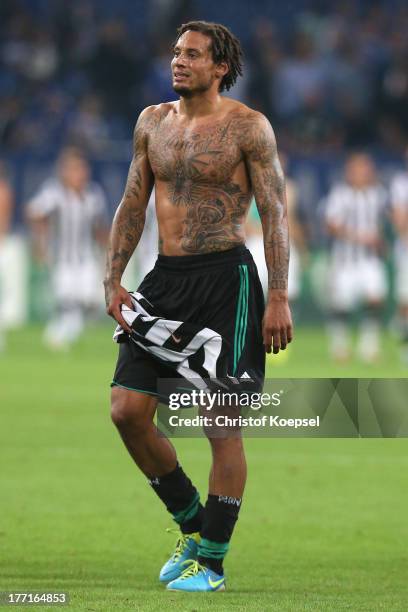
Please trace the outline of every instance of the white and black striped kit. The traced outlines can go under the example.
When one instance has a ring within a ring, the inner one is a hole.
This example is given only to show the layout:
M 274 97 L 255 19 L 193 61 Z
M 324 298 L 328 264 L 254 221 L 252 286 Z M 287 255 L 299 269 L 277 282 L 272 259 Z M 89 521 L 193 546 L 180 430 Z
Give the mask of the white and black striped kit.
M 28 205 L 28 211 L 35 216 L 49 217 L 51 223 L 50 244 L 51 251 L 50 255 L 53 262 L 60 265 L 80 265 L 93 259 L 94 255 L 95 240 L 93 234 L 96 224 L 106 219 L 106 202 L 102 189 L 96 184 L 89 184 L 84 191 L 80 194 L 68 189 L 56 177 L 46 181 L 37 194 Z
M 185 322 L 169 320 L 158 316 L 154 309 L 153 305 L 138 292 L 130 293 L 134 310 L 129 309 L 126 305 L 122 305 L 122 315 L 132 329 L 131 340 L 138 346 L 155 358 L 172 366 L 182 376 L 192 381 L 197 388 L 207 389 L 207 384 L 204 379 L 215 379 L 219 376 L 226 376 L 225 354 L 222 350 L 223 346 L 223 341 L 221 336 L 211 329 Z M 113 337 L 116 342 L 128 341 L 128 336 L 121 326 L 117 326 Z M 223 363 L 221 357 L 222 353 L 224 358 Z
M 356 189 L 344 183 L 333 188 L 328 197 L 326 211 L 326 221 L 350 231 L 361 234 L 376 233 L 381 236 L 384 217 L 387 204 L 387 197 L 386 190 L 380 185 L 375 185 L 362 189 Z M 377 258 L 378 254 L 374 248 L 359 244 L 350 239 L 334 237 L 332 244 L 332 256 L 335 263 L 342 265 L 367 261 Z
M 408 172 L 403 172 L 396 174 L 391 183 L 390 188 L 391 205 L 394 211 L 399 211 L 407 215 L 408 215 Z M 397 236 L 396 246 L 398 255 L 406 257 L 408 250 L 408 233 L 404 240 L 402 236 Z

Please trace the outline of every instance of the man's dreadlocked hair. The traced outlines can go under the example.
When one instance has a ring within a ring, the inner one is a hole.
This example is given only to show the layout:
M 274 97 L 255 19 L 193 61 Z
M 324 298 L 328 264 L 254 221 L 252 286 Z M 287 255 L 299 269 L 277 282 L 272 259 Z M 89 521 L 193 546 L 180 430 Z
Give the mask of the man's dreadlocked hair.
M 216 64 L 223 62 L 227 63 L 229 70 L 220 83 L 219 91 L 229 90 L 236 82 L 238 75 L 242 77 L 242 49 L 239 41 L 228 28 L 220 24 L 202 21 L 192 21 L 181 25 L 177 32 L 177 38 L 175 44 L 182 34 L 189 30 L 199 32 L 207 36 L 211 39 L 211 48 L 213 60 Z

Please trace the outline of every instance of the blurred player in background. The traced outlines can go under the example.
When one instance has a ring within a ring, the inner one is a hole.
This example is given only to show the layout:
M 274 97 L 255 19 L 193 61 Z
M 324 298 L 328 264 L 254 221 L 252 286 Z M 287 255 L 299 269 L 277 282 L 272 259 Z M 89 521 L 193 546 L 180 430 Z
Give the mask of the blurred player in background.
M 378 358 L 380 347 L 380 321 L 381 307 L 387 292 L 386 272 L 383 260 L 382 222 L 384 218 L 387 200 L 386 192 L 383 186 L 379 183 L 374 162 L 368 155 L 361 153 L 351 154 L 346 163 L 344 181 L 332 189 L 327 198 L 326 219 L 328 231 L 333 238 L 329 274 L 329 296 L 332 320 L 329 326 L 330 348 L 333 357 L 339 361 L 346 361 L 350 356 L 350 317 L 357 307 L 362 307 L 362 316 L 359 341 L 357 349 L 359 357 L 365 362 L 373 362 Z
M 401 332 L 403 344 L 402 357 L 403 361 L 408 365 L 408 148 L 406 154 L 406 159 L 407 169 L 403 172 L 397 174 L 393 179 L 391 183 L 391 196 L 392 218 L 397 235 L 397 239 L 395 247 L 396 292 L 396 297 L 399 309 Z
M 3 318 L 3 305 L 5 298 L 7 271 L 6 240 L 10 229 L 13 210 L 14 208 L 14 198 L 12 189 L 7 177 L 5 169 L 0 161 L 0 352 L 5 348 L 5 336 Z
M 279 156 L 283 172 L 286 174 L 286 190 L 288 222 L 290 237 L 290 254 L 288 278 L 288 296 L 292 307 L 300 295 L 302 270 L 301 267 L 301 260 L 307 253 L 305 232 L 298 218 L 298 203 L 299 197 L 297 185 L 295 180 L 287 175 L 287 165 L 288 161 L 285 155 L 281 153 Z M 262 226 L 255 202 L 253 200 L 249 213 L 246 227 L 247 233 L 247 245 L 253 256 L 258 269 L 259 276 L 266 296 L 268 288 L 268 273 L 265 260 Z
M 57 176 L 47 179 L 27 207 L 27 216 L 32 230 L 34 254 L 37 260 L 49 264 L 55 303 L 55 314 L 47 326 L 45 332 L 45 342 L 50 348 L 59 349 L 68 348 L 79 336 L 83 329 L 86 315 L 96 311 L 101 303 L 101 287 L 102 271 L 98 246 L 105 247 L 108 233 L 106 203 L 104 194 L 100 186 L 90 181 L 90 167 L 81 150 L 71 147 L 67 147 L 62 150 L 57 163 Z

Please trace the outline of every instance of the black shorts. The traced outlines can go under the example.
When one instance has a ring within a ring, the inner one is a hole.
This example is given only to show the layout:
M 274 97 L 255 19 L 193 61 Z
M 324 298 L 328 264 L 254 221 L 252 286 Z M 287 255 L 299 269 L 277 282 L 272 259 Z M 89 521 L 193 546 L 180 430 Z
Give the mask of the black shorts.
M 264 297 L 256 266 L 248 249 L 242 245 L 227 251 L 193 256 L 167 256 L 159 255 L 153 270 L 147 274 L 137 291 L 150 301 L 159 315 L 168 319 L 192 323 L 209 328 L 220 334 L 226 343 L 228 375 L 241 380 L 251 380 L 252 391 L 262 391 L 265 372 L 265 351 L 262 335 L 262 321 L 264 310 Z M 120 344 L 118 361 L 111 385 L 159 396 L 158 379 L 173 379 L 181 377 L 173 369 L 155 359 L 130 341 Z

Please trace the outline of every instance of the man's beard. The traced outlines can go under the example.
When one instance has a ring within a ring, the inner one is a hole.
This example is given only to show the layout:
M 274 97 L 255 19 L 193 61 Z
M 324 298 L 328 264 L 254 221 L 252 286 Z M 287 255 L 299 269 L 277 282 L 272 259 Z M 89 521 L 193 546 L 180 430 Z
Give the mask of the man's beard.
M 179 96 L 187 98 L 191 98 L 194 94 L 194 90 L 189 88 L 182 85 L 178 86 L 179 85 L 175 85 L 174 87 L 173 85 L 173 89 Z
M 211 86 L 210 81 L 208 84 L 199 86 L 194 88 L 190 88 L 183 85 L 173 85 L 173 89 L 176 93 L 182 97 L 187 98 L 191 98 L 198 94 L 205 93 Z

